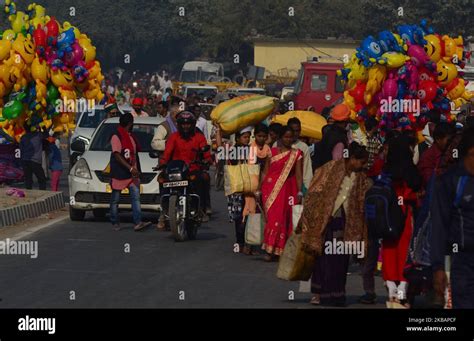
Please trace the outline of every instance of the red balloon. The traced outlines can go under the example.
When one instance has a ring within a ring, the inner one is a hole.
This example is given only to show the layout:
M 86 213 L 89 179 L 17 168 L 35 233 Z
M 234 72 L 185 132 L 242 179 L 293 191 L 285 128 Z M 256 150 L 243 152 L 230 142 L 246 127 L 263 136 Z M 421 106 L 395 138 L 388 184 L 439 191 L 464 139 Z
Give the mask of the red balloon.
M 38 27 L 34 30 L 33 37 L 36 48 L 36 53 L 37 51 L 38 55 L 43 56 L 46 48 L 47 43 L 47 39 L 46 34 L 40 24 L 38 24 Z
M 366 83 L 360 82 L 362 81 L 357 81 L 357 83 L 355 87 L 353 89 L 349 90 L 349 95 L 351 95 L 354 99 L 355 103 L 360 104 L 365 103 L 364 100 L 364 95 L 366 88 Z
M 430 80 L 424 80 L 419 83 L 417 94 L 417 98 L 423 103 L 429 103 L 436 97 L 438 88 L 437 83 L 434 82 Z
M 59 34 L 59 26 L 57 22 L 54 17 L 51 17 L 47 24 L 46 22 L 45 29 L 47 40 L 47 44 L 50 45 L 56 45 L 57 41 L 57 38 Z

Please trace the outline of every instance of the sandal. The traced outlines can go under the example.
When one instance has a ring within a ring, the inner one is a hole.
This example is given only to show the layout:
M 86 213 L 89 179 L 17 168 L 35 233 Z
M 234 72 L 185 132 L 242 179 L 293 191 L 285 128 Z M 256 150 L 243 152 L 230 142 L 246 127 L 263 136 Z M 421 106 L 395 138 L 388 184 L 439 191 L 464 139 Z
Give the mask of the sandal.
M 267 262 L 272 262 L 273 260 L 273 259 L 272 255 L 268 254 L 265 254 L 263 258 L 264 261 Z
M 134 230 L 136 231 L 140 231 L 147 227 L 151 225 L 151 222 L 143 222 L 139 223 L 140 224 L 134 226 Z
M 246 245 L 246 246 L 243 247 L 242 252 L 245 255 L 251 255 L 251 249 L 250 247 Z
M 158 231 L 165 231 L 166 227 L 166 225 L 165 221 L 160 221 L 158 222 L 156 227 Z
M 315 295 L 311 298 L 310 303 L 310 304 L 315 305 L 319 305 L 321 304 L 320 295 Z
M 392 304 L 392 308 L 395 309 L 410 309 L 410 305 L 407 300 L 400 300 L 396 299 Z

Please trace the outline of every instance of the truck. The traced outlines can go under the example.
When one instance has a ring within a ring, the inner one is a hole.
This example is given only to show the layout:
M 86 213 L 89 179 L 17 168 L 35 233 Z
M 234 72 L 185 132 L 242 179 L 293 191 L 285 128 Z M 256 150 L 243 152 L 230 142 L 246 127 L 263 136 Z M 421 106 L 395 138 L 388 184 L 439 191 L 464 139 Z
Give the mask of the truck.
M 232 80 L 224 75 L 224 67 L 222 63 L 211 62 L 207 61 L 189 61 L 184 63 L 180 75 L 179 82 L 174 83 L 175 88 L 174 89 L 175 94 L 182 92 L 182 88 L 184 85 L 203 86 L 215 86 L 219 91 L 223 91 L 228 88 L 237 86 L 239 85 L 231 81 Z
M 324 108 L 337 104 L 342 101 L 345 88 L 341 78 L 336 74 L 337 70 L 342 69 L 343 63 L 323 63 L 316 60 L 313 61 L 302 62 L 300 71 L 299 71 L 292 99 L 294 103 L 294 110 L 306 110 L 311 106 L 316 113 L 321 113 Z

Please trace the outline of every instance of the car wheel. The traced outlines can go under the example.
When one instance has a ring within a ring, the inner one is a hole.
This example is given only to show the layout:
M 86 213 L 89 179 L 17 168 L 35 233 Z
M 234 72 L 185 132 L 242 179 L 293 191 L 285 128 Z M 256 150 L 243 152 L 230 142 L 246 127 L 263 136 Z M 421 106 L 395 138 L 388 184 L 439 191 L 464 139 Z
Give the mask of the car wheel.
M 79 210 L 75 209 L 70 206 L 69 207 L 70 220 L 73 221 L 83 221 L 85 216 L 86 211 L 84 210 Z

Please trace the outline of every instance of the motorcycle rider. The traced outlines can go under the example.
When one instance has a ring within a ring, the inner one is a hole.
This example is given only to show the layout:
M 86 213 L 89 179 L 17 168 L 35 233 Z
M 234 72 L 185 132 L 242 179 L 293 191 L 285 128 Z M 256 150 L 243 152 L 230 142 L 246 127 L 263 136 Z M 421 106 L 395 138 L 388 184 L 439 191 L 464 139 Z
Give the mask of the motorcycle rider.
M 196 174 L 197 178 L 195 181 L 197 193 L 200 197 L 202 221 L 206 222 L 210 219 L 206 213 L 206 207 L 210 207 L 210 203 L 207 203 L 208 198 L 206 194 L 206 190 L 209 186 L 210 180 L 208 173 L 204 172 L 205 166 L 192 162 L 198 160 L 198 154 L 203 148 L 207 146 L 207 141 L 205 137 L 196 127 L 196 119 L 193 113 L 187 111 L 183 111 L 177 114 L 177 125 L 178 131 L 170 135 L 164 152 L 160 160 L 160 167 L 164 167 L 170 160 L 182 160 L 188 165 L 191 174 Z M 211 162 L 211 155 L 209 151 L 203 152 L 203 162 L 209 165 Z

